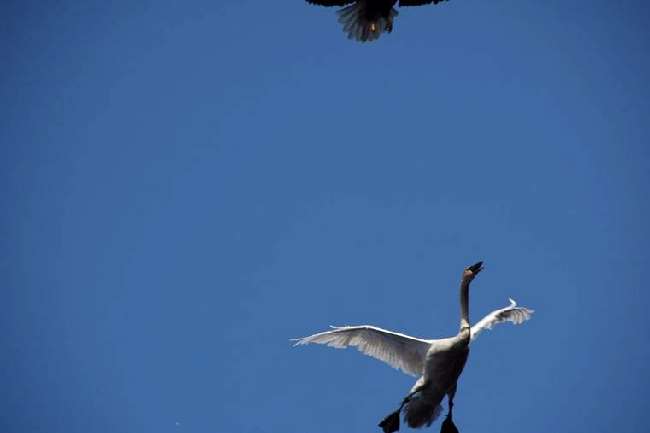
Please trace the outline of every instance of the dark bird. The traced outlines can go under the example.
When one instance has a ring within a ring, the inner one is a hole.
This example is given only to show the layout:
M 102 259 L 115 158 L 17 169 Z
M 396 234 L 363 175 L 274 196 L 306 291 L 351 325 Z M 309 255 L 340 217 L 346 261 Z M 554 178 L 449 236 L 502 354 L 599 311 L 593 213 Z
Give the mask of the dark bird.
M 338 20 L 342 25 L 349 38 L 364 42 L 376 40 L 384 32 L 390 33 L 393 28 L 393 19 L 398 15 L 398 11 L 394 7 L 398 0 L 307 0 L 308 3 L 324 6 L 343 6 L 337 12 Z M 409 6 L 419 6 L 433 3 L 436 4 L 446 0 L 399 0 L 400 7 Z

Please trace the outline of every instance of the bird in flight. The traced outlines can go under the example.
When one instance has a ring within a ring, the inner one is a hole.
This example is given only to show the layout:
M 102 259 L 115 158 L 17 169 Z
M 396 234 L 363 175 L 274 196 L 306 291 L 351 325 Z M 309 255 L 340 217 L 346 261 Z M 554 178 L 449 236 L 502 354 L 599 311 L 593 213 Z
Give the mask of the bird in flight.
M 399 14 L 394 7 L 398 0 L 307 0 L 308 3 L 324 6 L 338 6 L 343 7 L 337 11 L 338 20 L 342 25 L 349 38 L 364 42 L 376 40 L 384 32 L 390 33 L 393 28 L 393 19 Z M 447 0 L 399 0 L 400 7 L 409 6 L 419 6 L 433 3 L 436 4 Z
M 379 425 L 385 433 L 392 433 L 399 430 L 400 413 L 403 412 L 405 421 L 412 429 L 431 425 L 441 412 L 441 403 L 446 395 L 448 399 L 448 414 L 441 426 L 441 433 L 458 433 L 452 418 L 453 401 L 457 388 L 457 382 L 463 370 L 469 354 L 469 346 L 483 330 L 490 329 L 496 324 L 506 322 L 520 324 L 530 318 L 534 311 L 524 307 L 518 307 L 516 302 L 511 299 L 508 306 L 491 312 L 472 326 L 469 320 L 469 290 L 470 284 L 482 269 L 482 261 L 464 269 L 461 279 L 460 290 L 460 329 L 457 335 L 441 339 L 422 339 L 368 325 L 335 327 L 331 330 L 294 340 L 296 346 L 312 343 L 322 344 L 337 348 L 356 347 L 360 352 L 380 360 L 418 379 L 397 410 L 385 417 Z

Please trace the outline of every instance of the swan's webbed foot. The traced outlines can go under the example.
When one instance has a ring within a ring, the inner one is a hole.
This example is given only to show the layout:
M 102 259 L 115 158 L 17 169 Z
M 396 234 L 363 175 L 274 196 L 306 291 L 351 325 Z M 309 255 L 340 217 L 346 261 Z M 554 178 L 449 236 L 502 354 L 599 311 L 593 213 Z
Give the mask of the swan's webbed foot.
M 440 433 L 459 433 L 458 429 L 453 422 L 453 413 L 454 401 L 453 403 L 457 388 L 456 383 L 448 392 L 448 413 L 446 417 L 441 426 Z M 472 267 L 478 266 L 480 272 L 481 261 Z
M 452 415 L 451 408 L 447 416 L 443 422 L 441 426 L 441 428 L 440 433 L 459 433 L 459 432 L 452 419 Z
M 399 430 L 399 426 L 400 422 L 399 416 L 401 408 L 385 417 L 378 425 L 382 428 L 384 433 L 393 433 Z
M 408 394 L 403 400 L 398 409 L 384 418 L 378 425 L 382 428 L 384 433 L 393 433 L 399 430 L 400 419 L 399 416 L 401 411 L 406 404 L 412 399 L 414 395 L 426 388 L 429 384 L 424 384 L 419 386 L 413 391 Z

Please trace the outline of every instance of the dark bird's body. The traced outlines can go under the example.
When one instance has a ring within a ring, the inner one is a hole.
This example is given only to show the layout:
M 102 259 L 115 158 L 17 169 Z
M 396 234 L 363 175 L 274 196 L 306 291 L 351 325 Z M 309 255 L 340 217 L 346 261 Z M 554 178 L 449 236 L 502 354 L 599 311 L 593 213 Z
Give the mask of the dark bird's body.
M 363 42 L 375 40 L 384 32 L 390 33 L 393 28 L 393 19 L 399 14 L 394 7 L 398 0 L 307 0 L 307 2 L 323 6 L 343 6 L 337 13 L 339 21 L 342 25 L 349 38 L 358 40 Z M 405 6 L 418 6 L 432 3 L 435 4 L 446 0 L 399 0 L 400 7 Z

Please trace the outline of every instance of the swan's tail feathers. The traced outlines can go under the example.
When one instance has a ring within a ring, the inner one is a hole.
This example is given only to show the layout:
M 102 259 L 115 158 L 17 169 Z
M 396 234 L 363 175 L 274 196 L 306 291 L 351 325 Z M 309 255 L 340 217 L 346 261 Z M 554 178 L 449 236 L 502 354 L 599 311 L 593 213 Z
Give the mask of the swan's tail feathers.
M 367 7 L 366 2 L 356 2 L 337 11 L 338 21 L 343 25 L 343 29 L 350 39 L 355 39 L 362 42 L 372 41 L 378 39 L 382 32 L 386 32 L 391 33 L 393 26 L 393 20 L 398 14 L 397 10 L 392 8 L 384 15 L 371 14 Z
M 412 428 L 419 428 L 425 426 L 430 426 L 440 414 L 442 410 L 440 403 L 441 399 L 437 399 L 432 395 L 424 393 L 419 393 L 414 396 L 409 401 L 404 407 L 404 421 Z

